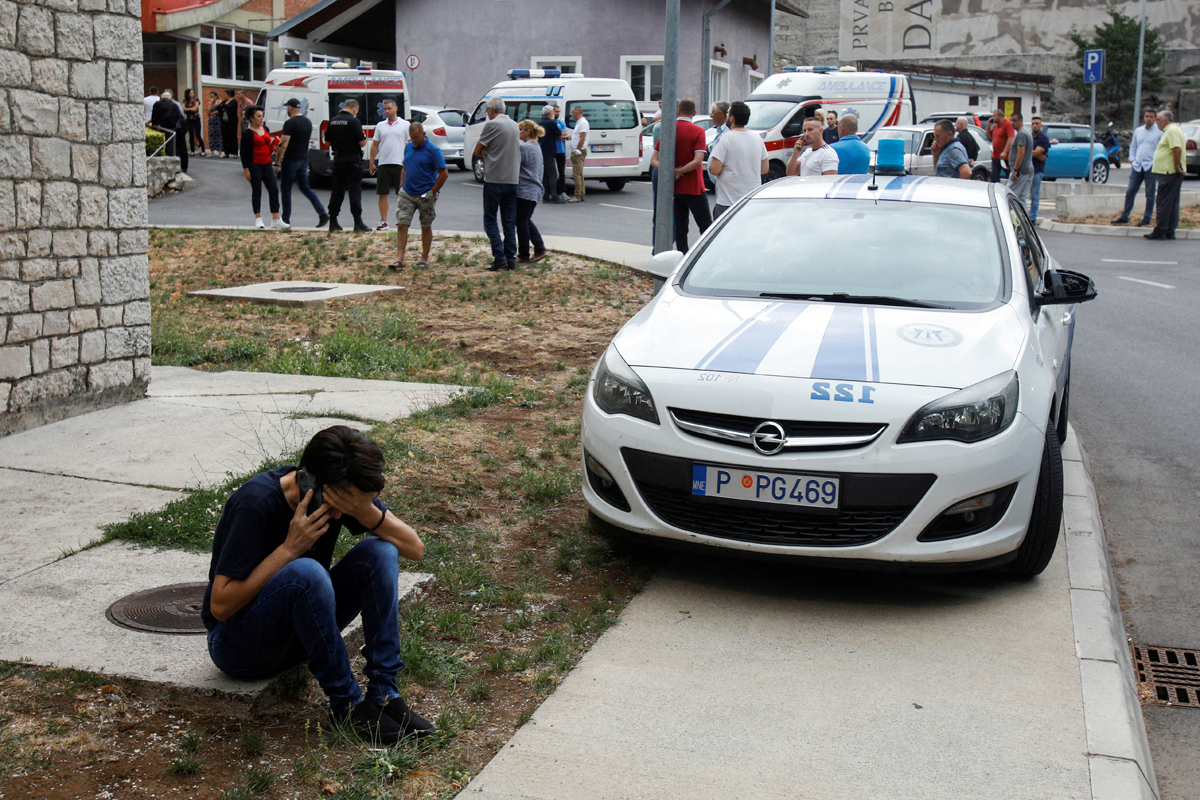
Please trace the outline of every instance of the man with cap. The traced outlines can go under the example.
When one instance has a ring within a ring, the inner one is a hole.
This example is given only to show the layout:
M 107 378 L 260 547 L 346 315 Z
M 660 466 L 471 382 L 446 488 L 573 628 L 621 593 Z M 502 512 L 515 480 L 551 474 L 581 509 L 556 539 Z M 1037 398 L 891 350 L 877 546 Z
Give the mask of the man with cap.
M 328 224 L 329 217 L 319 198 L 308 184 L 308 154 L 313 124 L 306 117 L 301 101 L 293 97 L 284 103 L 288 117 L 281 129 L 281 144 L 276 150 L 276 157 L 279 161 L 280 169 L 282 221 L 291 225 L 291 190 L 294 183 L 309 201 L 318 215 L 316 227 L 321 228 Z
M 348 193 L 355 232 L 371 232 L 362 219 L 361 187 L 362 173 L 362 149 L 367 142 L 361 123 L 357 116 L 359 105 L 356 99 L 346 100 L 341 111 L 330 120 L 326 129 L 325 138 L 332 150 L 332 188 L 329 206 L 329 232 L 343 231 L 337 221 L 344 197 Z

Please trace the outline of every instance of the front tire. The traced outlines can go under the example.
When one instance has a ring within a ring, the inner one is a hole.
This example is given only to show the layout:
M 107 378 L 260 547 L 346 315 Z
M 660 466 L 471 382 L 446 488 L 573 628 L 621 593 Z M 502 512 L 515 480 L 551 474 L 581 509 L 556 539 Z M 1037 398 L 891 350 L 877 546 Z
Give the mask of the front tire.
M 1095 184 L 1103 184 L 1107 183 L 1109 172 L 1109 166 L 1106 160 L 1093 162 L 1091 176 L 1091 182 Z
M 480 184 L 484 183 L 484 163 L 482 159 L 474 158 L 472 162 L 472 169 L 474 180 Z
M 1048 424 L 1037 485 L 1036 494 L 1024 540 L 1017 550 L 1017 558 L 1008 565 L 1008 572 L 1016 577 L 1028 579 L 1039 575 L 1049 563 L 1056 547 L 1062 517 L 1063 501 L 1063 475 L 1060 446 L 1057 431 Z
M 971 180 L 985 182 L 989 181 L 989 174 L 987 168 L 977 167 L 972 173 Z
M 786 166 L 777 161 L 773 160 L 769 163 L 769 168 L 766 177 L 766 182 L 770 182 L 776 180 L 785 176 L 786 172 Z
M 613 192 L 618 192 L 622 191 L 626 184 L 626 179 L 608 179 L 604 181 L 608 189 Z

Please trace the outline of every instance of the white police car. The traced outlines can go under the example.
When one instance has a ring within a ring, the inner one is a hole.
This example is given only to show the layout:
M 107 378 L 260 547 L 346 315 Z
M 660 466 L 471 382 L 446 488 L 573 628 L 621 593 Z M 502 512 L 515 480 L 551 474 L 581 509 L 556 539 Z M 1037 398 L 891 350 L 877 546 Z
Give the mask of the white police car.
M 686 256 L 674 251 L 654 256 L 650 269 L 668 280 L 655 298 L 621 329 L 594 369 L 583 411 L 584 495 L 592 514 L 625 531 L 689 543 L 768 554 L 840 560 L 840 564 L 892 563 L 929 568 L 970 569 L 1004 564 L 1014 574 L 1031 577 L 1043 571 L 1055 549 L 1062 509 L 1061 440 L 1066 433 L 1075 304 L 1096 297 L 1089 278 L 1057 268 L 1012 192 L 997 184 L 916 176 L 855 176 L 784 179 L 767 184 L 722 216 Z

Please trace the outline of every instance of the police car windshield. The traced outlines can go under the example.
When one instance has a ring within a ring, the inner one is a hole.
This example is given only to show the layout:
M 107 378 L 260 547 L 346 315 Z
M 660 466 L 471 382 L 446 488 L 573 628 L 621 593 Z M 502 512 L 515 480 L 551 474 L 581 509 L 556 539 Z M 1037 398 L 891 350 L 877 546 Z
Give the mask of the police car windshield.
M 750 107 L 751 112 L 749 121 L 746 127 L 752 130 L 766 130 L 776 127 L 796 106 L 796 102 L 792 101 L 762 100 L 752 100 L 746 100 L 746 105 Z
M 701 295 L 829 299 L 836 301 L 847 295 L 866 304 L 909 305 L 970 309 L 986 308 L 1000 299 L 1004 288 L 1000 243 L 990 209 L 925 203 L 861 200 L 791 199 L 754 199 L 722 220 L 722 227 L 687 271 L 680 288 L 689 293 Z

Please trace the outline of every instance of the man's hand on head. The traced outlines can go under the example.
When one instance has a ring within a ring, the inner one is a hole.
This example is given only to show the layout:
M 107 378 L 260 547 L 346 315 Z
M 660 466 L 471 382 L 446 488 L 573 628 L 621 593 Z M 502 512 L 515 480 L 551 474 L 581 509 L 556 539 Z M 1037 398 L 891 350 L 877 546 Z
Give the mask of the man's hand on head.
M 311 516 L 306 513 L 313 494 L 311 489 L 300 499 L 290 525 L 284 545 L 293 558 L 298 558 L 308 551 L 328 530 L 332 508 L 328 502 L 323 503 Z
M 323 490 L 323 495 L 326 505 L 332 506 L 333 510 L 352 517 L 368 529 L 374 527 L 380 518 L 380 510 L 373 503 L 374 495 L 354 488 L 339 488 L 326 485 Z

